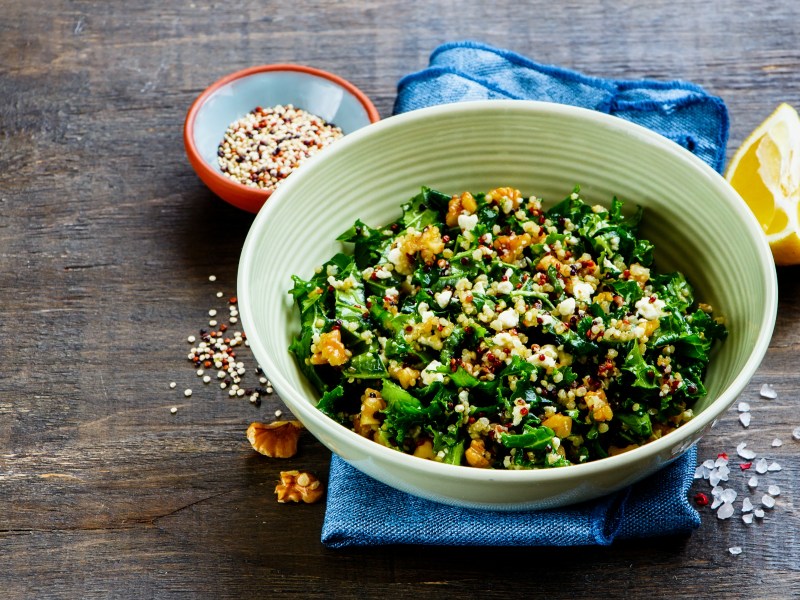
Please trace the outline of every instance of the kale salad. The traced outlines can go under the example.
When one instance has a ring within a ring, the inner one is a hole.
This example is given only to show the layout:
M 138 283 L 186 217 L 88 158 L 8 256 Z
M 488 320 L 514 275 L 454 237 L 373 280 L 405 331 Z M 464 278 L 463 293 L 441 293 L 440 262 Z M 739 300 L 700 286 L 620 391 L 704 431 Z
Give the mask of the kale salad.
M 705 394 L 703 380 L 713 343 L 727 336 L 722 319 L 713 317 L 711 306 L 696 302 L 690 285 L 680 272 L 660 273 L 654 268 L 653 245 L 637 235 L 642 209 L 624 216 L 621 202 L 614 197 L 609 208 L 584 202 L 577 187 L 567 198 L 546 211 L 538 197 L 524 197 L 517 189 L 503 187 L 484 193 L 448 195 L 426 188 L 404 205 L 402 217 L 390 224 L 375 228 L 359 220 L 338 238 L 349 251 L 335 255 L 308 280 L 295 276 L 292 292 L 303 326 L 290 347 L 303 372 L 322 395 L 317 408 L 344 426 L 377 443 L 423 458 L 456 465 L 500 469 L 548 468 L 582 463 L 628 451 L 661 437 L 692 418 L 692 404 Z

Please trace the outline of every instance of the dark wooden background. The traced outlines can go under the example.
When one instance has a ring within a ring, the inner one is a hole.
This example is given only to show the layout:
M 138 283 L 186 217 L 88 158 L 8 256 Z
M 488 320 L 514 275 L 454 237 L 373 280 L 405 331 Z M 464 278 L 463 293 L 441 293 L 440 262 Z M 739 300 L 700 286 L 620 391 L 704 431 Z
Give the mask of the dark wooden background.
M 271 420 L 281 400 L 273 395 L 258 408 L 199 382 L 186 358 L 186 338 L 205 324 L 209 307 L 225 308 L 215 293 L 234 294 L 238 255 L 252 218 L 217 200 L 192 173 L 182 149 L 181 128 L 187 107 L 203 88 L 226 73 L 256 64 L 294 61 L 330 70 L 354 82 L 372 98 L 383 116 L 389 116 L 400 76 L 423 67 L 436 44 L 456 39 L 477 39 L 598 76 L 689 79 L 725 99 L 732 121 L 729 154 L 781 100 L 800 105 L 800 4 L 794 1 L 710 0 L 609 1 L 427 1 L 159 2 L 2 0 L 0 9 L 0 598 L 447 597 L 566 597 L 787 598 L 800 596 L 800 515 L 797 508 L 800 442 L 791 440 L 791 430 L 799 424 L 800 270 L 780 269 L 780 312 L 770 352 L 742 398 L 752 402 L 753 425 L 745 432 L 733 408 L 699 447 L 703 459 L 747 441 L 762 452 L 777 435 L 785 444 L 771 452 L 785 467 L 774 478 L 783 492 L 763 523 L 746 528 L 737 517 L 721 523 L 706 508 L 701 528 L 688 538 L 621 543 L 608 548 L 472 549 L 397 547 L 331 551 L 318 541 L 325 506 L 279 506 L 272 492 L 279 470 L 292 465 L 326 474 L 330 453 L 308 436 L 298 457 L 282 464 L 253 454 L 243 434 L 250 420 Z M 776 385 L 778 400 L 759 400 L 758 389 L 765 381 Z M 727 552 L 735 544 L 745 549 L 739 557 Z

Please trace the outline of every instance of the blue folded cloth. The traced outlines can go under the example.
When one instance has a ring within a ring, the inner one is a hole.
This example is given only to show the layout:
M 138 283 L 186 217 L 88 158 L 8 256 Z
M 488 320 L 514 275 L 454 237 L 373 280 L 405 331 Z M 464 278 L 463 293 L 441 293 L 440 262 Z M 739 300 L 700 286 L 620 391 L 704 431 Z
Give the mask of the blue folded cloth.
M 696 462 L 696 448 L 692 447 L 677 460 L 656 474 L 626 489 L 593 501 L 558 509 L 503 512 L 459 508 L 415 497 L 389 487 L 363 474 L 334 454 L 331 462 L 326 513 L 322 533 L 323 544 L 334 548 L 357 546 L 404 544 L 468 546 L 554 546 L 609 545 L 613 540 L 688 533 L 700 525 L 699 515 L 689 502 L 687 494 L 692 483 Z
M 720 172 L 723 168 L 729 125 L 727 110 L 721 99 L 710 95 L 697 85 L 683 81 L 619 80 L 590 77 L 574 71 L 538 64 L 516 53 L 491 47 L 480 43 L 467 41 L 444 44 L 432 53 L 429 67 L 400 79 L 394 110 L 396 114 L 433 105 L 471 100 L 514 99 L 547 101 L 578 106 L 617 116 L 653 130 L 683 146 Z
M 696 448 L 692 448 L 668 467 L 629 488 L 603 498 L 565 508 L 536 511 L 498 512 L 458 508 L 417 498 L 384 485 L 358 471 L 336 456 L 332 458 L 322 542 L 330 547 L 399 544 L 514 546 L 608 545 L 614 540 L 689 533 L 701 523 L 687 496 L 696 465 Z M 400 113 L 437 104 L 473 100 L 496 99 L 522 99 L 548 101 L 585 107 L 611 114 L 651 129 L 680 144 L 720 172 L 723 168 L 728 131 L 728 116 L 724 103 L 694 84 L 680 81 L 624 80 L 602 79 L 551 66 L 541 65 L 515 53 L 468 41 L 444 44 L 433 51 L 428 68 L 400 79 L 394 113 Z

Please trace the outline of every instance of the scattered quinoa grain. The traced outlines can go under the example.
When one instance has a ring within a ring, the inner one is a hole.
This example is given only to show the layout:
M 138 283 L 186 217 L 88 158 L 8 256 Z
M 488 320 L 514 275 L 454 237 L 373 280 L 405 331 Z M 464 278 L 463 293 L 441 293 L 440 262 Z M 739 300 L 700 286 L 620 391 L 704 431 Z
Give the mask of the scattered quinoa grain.
M 192 390 L 188 388 L 184 390 L 184 396 L 189 397 L 192 395 Z
M 170 389 L 174 389 L 177 385 L 176 382 L 172 381 L 171 383 L 170 381 L 169 387 Z
M 177 407 L 173 406 L 170 410 L 171 414 L 175 415 L 178 411 Z

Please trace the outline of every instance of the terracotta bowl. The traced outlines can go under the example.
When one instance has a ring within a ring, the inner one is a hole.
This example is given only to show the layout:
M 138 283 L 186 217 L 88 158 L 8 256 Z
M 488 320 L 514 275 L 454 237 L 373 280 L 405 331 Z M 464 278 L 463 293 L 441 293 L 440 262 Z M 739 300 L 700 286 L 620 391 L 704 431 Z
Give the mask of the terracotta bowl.
M 222 174 L 217 159 L 217 149 L 229 125 L 257 107 L 291 104 L 335 124 L 348 134 L 380 119 L 379 114 L 367 96 L 352 84 L 338 76 L 307 66 L 288 64 L 273 64 L 253 67 L 233 73 L 213 83 L 192 104 L 186 116 L 183 135 L 186 152 L 190 163 L 202 181 L 217 195 L 234 206 L 253 213 L 258 211 L 273 191 L 246 186 Z

